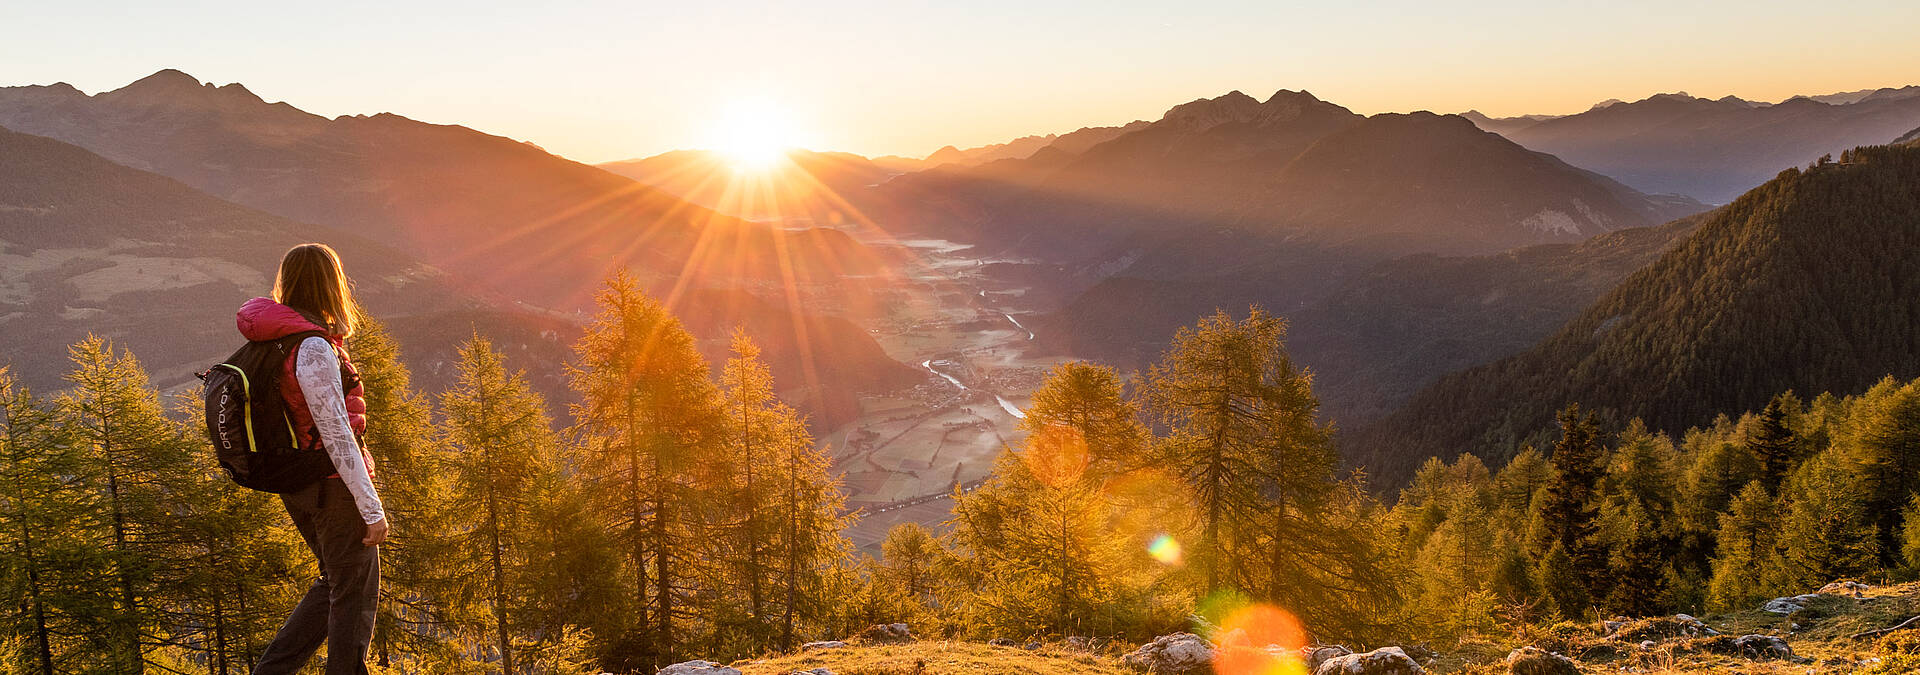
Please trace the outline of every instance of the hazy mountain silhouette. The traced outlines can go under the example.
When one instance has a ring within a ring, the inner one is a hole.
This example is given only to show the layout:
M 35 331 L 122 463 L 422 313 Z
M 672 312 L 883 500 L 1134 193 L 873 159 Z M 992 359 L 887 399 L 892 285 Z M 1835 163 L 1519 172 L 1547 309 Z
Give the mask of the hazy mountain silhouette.
M 1534 243 L 1580 240 L 1604 231 L 1658 223 L 1700 208 L 1683 200 L 1655 199 L 1482 131 L 1458 117 L 1423 114 L 1364 117 L 1304 92 L 1281 91 L 1263 102 L 1238 92 L 1172 107 L 1159 121 L 1076 154 L 1037 154 L 1029 159 L 903 175 L 880 186 L 877 213 L 948 236 L 1068 260 L 1110 255 L 1162 237 L 1186 237 L 1209 228 L 1230 227 L 1257 236 L 1294 238 L 1317 244 L 1379 249 L 1382 254 L 1428 251 L 1485 252 Z
M 241 302 L 268 290 L 280 256 L 290 245 L 318 239 L 330 242 L 354 263 L 358 289 L 371 309 L 380 314 L 431 313 L 465 303 L 449 286 L 443 273 L 390 248 L 329 228 L 298 223 L 210 197 L 169 178 L 119 165 L 83 149 L 47 138 L 0 129 L 0 223 L 0 341 L 24 381 L 45 391 L 62 388 L 66 346 L 94 333 L 135 351 L 163 385 L 185 382 L 190 372 L 220 360 L 238 343 L 231 316 Z
M 1883 143 L 1920 124 L 1920 86 L 1788 99 L 1775 105 L 1728 97 L 1712 100 L 1679 94 L 1660 94 L 1636 102 L 1601 105 L 1585 112 L 1500 132 L 1527 148 L 1553 154 L 1576 166 L 1597 171 L 1645 192 L 1684 194 L 1708 202 L 1723 203 L 1770 178 L 1779 167 L 1805 164 L 1821 156 L 1856 146 Z
M 715 213 L 634 181 L 550 154 L 532 145 L 458 126 L 429 124 L 386 113 L 325 119 L 282 103 L 266 103 L 238 84 L 215 87 L 175 70 L 164 70 L 122 88 L 89 97 L 66 84 L 0 88 L 0 125 L 73 143 L 121 163 L 173 177 L 204 192 L 293 219 L 330 225 L 402 248 L 431 263 L 520 300 L 569 308 L 584 305 L 601 278 L 617 267 L 633 267 L 649 285 L 662 289 L 682 275 L 720 284 L 739 277 L 768 280 L 783 265 L 804 281 L 831 277 L 844 270 L 872 271 L 876 266 L 860 245 L 835 232 L 799 239 Z M 703 240 L 729 242 L 724 254 L 700 246 Z
M 1691 236 L 1598 300 L 1546 340 L 1510 358 L 1448 376 L 1414 397 L 1402 408 L 1343 441 L 1351 459 L 1367 461 L 1375 474 L 1404 475 L 1425 456 L 1474 451 L 1495 461 L 1551 426 L 1554 411 L 1570 402 L 1606 412 L 1619 421 L 1638 416 L 1654 428 L 1677 431 L 1728 411 L 1759 409 L 1779 391 L 1854 393 L 1884 377 L 1911 378 L 1920 370 L 1920 202 L 1920 145 L 1863 147 L 1843 154 L 1840 162 L 1789 170 L 1703 218 Z

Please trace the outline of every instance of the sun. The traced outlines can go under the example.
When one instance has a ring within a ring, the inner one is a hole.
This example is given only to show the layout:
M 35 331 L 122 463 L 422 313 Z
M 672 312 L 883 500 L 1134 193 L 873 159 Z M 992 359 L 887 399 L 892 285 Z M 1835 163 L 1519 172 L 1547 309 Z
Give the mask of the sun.
M 727 104 L 715 120 L 711 144 L 737 172 L 763 172 L 771 170 L 787 159 L 787 153 L 796 147 L 799 141 L 797 129 L 790 112 L 776 101 L 768 98 L 754 97 L 737 99 Z

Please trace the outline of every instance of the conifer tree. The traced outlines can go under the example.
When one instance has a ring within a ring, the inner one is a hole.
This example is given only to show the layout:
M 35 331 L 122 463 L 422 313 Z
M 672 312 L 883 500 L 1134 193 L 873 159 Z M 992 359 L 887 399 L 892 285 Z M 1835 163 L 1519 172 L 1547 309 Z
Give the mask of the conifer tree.
M 431 663 L 457 662 L 462 658 L 448 639 L 449 608 L 441 601 L 461 594 L 468 577 L 451 572 L 460 553 L 448 519 L 459 511 L 459 503 L 449 501 L 449 475 L 439 468 L 447 456 L 444 435 L 434 427 L 430 400 L 412 387 L 410 371 L 401 359 L 401 347 L 383 323 L 363 316 L 349 344 L 350 355 L 362 379 L 369 421 L 364 447 L 374 459 L 384 511 L 401 525 L 381 547 L 381 596 L 373 648 L 374 659 L 384 667 L 394 666 L 396 654 Z
M 1605 471 L 1597 424 L 1591 414 L 1582 415 L 1577 406 L 1570 406 L 1559 413 L 1562 436 L 1555 444 L 1551 458 L 1555 476 L 1546 487 L 1540 505 L 1541 534 L 1546 538 L 1538 544 L 1541 550 L 1549 550 L 1557 545 L 1568 558 L 1571 572 L 1586 588 L 1586 598 L 1604 593 L 1605 550 L 1596 539 L 1600 481 Z M 1555 596 L 1556 605 L 1569 597 Z M 1560 605 L 1564 616 L 1571 616 L 1564 605 Z
M 592 479 L 605 499 L 609 525 L 624 548 L 637 624 L 645 634 L 622 638 L 638 657 L 656 665 L 675 662 L 684 635 L 676 630 L 676 620 L 690 613 L 682 601 L 691 597 L 704 557 L 699 549 L 708 540 L 694 529 L 705 502 L 714 494 L 695 477 L 698 471 L 715 469 L 724 415 L 718 392 L 690 334 L 661 304 L 641 292 L 632 278 L 620 272 L 598 296 L 600 310 L 576 346 L 577 362 L 570 367 L 573 388 L 582 398 L 573 415 L 582 434 Z
M 1330 430 L 1318 423 L 1310 375 L 1295 368 L 1284 347 L 1285 322 L 1256 308 L 1241 322 L 1220 311 L 1178 332 L 1170 349 L 1147 375 L 1146 396 L 1155 415 L 1171 432 L 1156 453 L 1156 463 L 1185 485 L 1198 516 L 1193 558 L 1203 594 L 1238 588 L 1256 598 L 1299 609 L 1303 619 L 1334 635 L 1355 636 L 1374 629 L 1377 603 L 1393 601 L 1361 519 L 1332 524 L 1334 499 L 1345 494 L 1331 476 L 1335 459 L 1328 440 Z
M 487 339 L 475 335 L 459 348 L 458 385 L 442 397 L 449 453 L 443 462 L 450 478 L 449 495 L 454 502 L 466 505 L 459 526 L 461 549 L 468 554 L 461 568 L 480 581 L 482 601 L 488 608 L 495 647 L 504 673 L 516 674 L 514 639 L 520 628 L 515 611 L 527 600 L 523 592 L 531 528 L 542 526 L 529 518 L 531 494 L 553 470 L 552 462 L 557 446 L 543 400 L 530 388 L 522 374 L 507 372 L 503 357 Z
M 1755 480 L 1744 488 L 1733 501 L 1728 511 L 1719 517 L 1718 546 L 1713 562 L 1708 601 L 1713 609 L 1728 610 L 1752 606 L 1770 595 L 1779 584 L 1779 563 L 1776 545 L 1779 523 L 1774 499 L 1762 480 Z
M 1889 568 L 1897 565 L 1902 512 L 1920 484 L 1920 380 L 1902 383 L 1887 377 L 1850 403 L 1844 427 L 1836 444 L 1845 449 L 1846 463 L 1852 465 L 1856 480 L 1865 486 L 1867 503 L 1865 507 L 1876 532 L 1874 546 L 1881 556 L 1880 564 Z
M 1592 603 L 1586 582 L 1563 543 L 1556 540 L 1552 542 L 1548 551 L 1541 560 L 1539 574 L 1542 592 L 1550 601 L 1558 615 L 1569 620 L 1578 620 L 1583 617 Z
M 109 570 L 83 534 L 97 507 L 91 494 L 71 482 L 78 473 L 80 448 L 69 427 L 60 423 L 41 401 L 17 384 L 6 367 L 0 367 L 0 548 L 1 601 L 7 611 L 0 639 L 11 638 L 20 646 L 17 662 L 5 664 L 6 671 L 44 675 L 87 670 L 95 666 L 77 635 L 87 632 L 88 607 L 95 599 L 87 581 Z
M 730 344 L 734 355 L 723 368 L 725 417 L 723 435 L 739 481 L 726 507 L 739 516 L 733 532 L 735 565 L 746 582 L 752 645 L 757 650 L 776 642 L 783 650 L 792 648 L 801 622 L 818 616 L 820 606 L 831 600 L 820 595 L 826 573 L 844 553 L 847 545 L 839 533 L 842 496 L 838 483 L 828 475 L 830 460 L 814 441 L 797 413 L 776 399 L 770 369 L 759 359 L 760 348 L 742 332 L 736 331 Z
M 931 607 L 936 603 L 940 577 L 940 568 L 946 555 L 945 547 L 924 527 L 908 520 L 889 529 L 882 543 L 882 556 L 874 577 L 886 592 L 907 608 L 918 609 Z
M 144 649 L 159 632 L 165 600 L 159 580 L 162 572 L 183 567 L 172 538 L 179 530 L 170 492 L 190 481 L 189 472 L 197 464 L 190 456 L 176 426 L 164 415 L 158 395 L 131 353 L 116 354 L 105 340 L 93 336 L 69 348 L 74 368 L 66 377 L 72 388 L 58 401 L 62 422 L 76 431 L 83 453 L 79 476 L 84 488 L 96 494 L 105 512 L 98 535 L 112 571 L 105 583 L 113 598 L 106 616 L 103 644 L 115 670 L 126 673 L 145 673 Z
M 1780 533 L 1780 546 L 1784 553 L 1784 582 L 1790 587 L 1817 587 L 1837 579 L 1861 575 L 1878 567 L 1880 562 L 1879 537 L 1875 529 L 1871 486 L 1864 485 L 1838 454 L 1830 450 L 1810 458 L 1790 477 L 1783 492 L 1787 505 Z
M 1760 475 L 1764 485 L 1770 490 L 1776 490 L 1786 477 L 1796 459 L 1795 438 L 1786 424 L 1787 411 L 1783 409 L 1783 397 L 1774 397 L 1760 414 L 1755 427 L 1750 432 L 1745 446 L 1760 467 Z

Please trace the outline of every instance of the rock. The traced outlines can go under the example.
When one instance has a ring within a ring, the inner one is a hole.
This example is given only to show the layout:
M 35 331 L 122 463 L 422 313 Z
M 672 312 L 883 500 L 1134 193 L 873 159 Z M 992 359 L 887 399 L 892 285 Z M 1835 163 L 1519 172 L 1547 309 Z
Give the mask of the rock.
M 788 675 L 835 675 L 835 673 L 829 669 L 824 667 L 820 667 L 807 670 L 798 670 L 791 673 Z
M 655 675 L 741 675 L 741 671 L 703 660 L 695 660 L 673 664 L 659 670 Z
M 1349 655 L 1353 653 L 1350 649 L 1340 645 L 1331 645 L 1315 647 L 1311 646 L 1303 648 L 1300 660 L 1304 663 L 1306 672 L 1314 672 L 1322 663 L 1336 657 Z
M 870 626 L 859 633 L 855 639 L 865 643 L 874 644 L 893 644 L 909 642 L 914 639 L 906 623 L 892 623 L 890 624 L 877 624 Z
M 1319 665 L 1314 671 L 1315 675 L 1424 675 L 1427 671 L 1400 647 L 1384 647 L 1370 652 L 1344 655 L 1331 658 Z
M 1030 641 L 1023 646 L 1022 648 L 1029 651 L 1037 651 L 1043 646 L 1041 642 L 1037 641 Z
M 1580 669 L 1574 661 L 1563 656 L 1534 647 L 1528 646 L 1510 652 L 1506 659 L 1509 673 L 1513 675 L 1581 675 Z
M 1762 611 L 1779 614 L 1789 614 L 1803 609 L 1805 605 L 1821 597 L 1821 593 L 1811 593 L 1796 596 L 1775 598 L 1767 602 L 1761 607 Z
M 1017 646 L 1017 643 L 1011 639 L 997 637 L 989 640 L 988 644 L 992 646 L 1007 647 L 1013 647 Z
M 1864 592 L 1872 589 L 1870 585 L 1852 581 L 1836 581 L 1820 588 L 1816 593 L 1837 595 L 1858 598 L 1864 597 Z
M 1068 649 L 1080 651 L 1091 651 L 1093 646 L 1092 639 L 1084 636 L 1070 636 L 1065 639 L 1065 644 Z
M 1423 645 L 1404 645 L 1400 647 L 1405 653 L 1417 663 L 1427 664 L 1438 658 L 1439 653 L 1436 651 Z
M 1733 645 L 1745 656 L 1756 659 L 1773 659 L 1794 660 L 1795 656 L 1792 650 L 1786 641 L 1774 636 L 1755 634 L 1750 634 L 1735 638 Z
M 821 641 L 809 642 L 802 645 L 800 649 L 803 652 L 819 650 L 845 648 L 849 646 L 845 641 L 832 640 L 827 641 Z
M 1121 662 L 1130 669 L 1160 675 L 1206 675 L 1210 673 L 1214 654 L 1214 646 L 1200 636 L 1190 633 L 1176 633 L 1158 637 L 1123 657 Z

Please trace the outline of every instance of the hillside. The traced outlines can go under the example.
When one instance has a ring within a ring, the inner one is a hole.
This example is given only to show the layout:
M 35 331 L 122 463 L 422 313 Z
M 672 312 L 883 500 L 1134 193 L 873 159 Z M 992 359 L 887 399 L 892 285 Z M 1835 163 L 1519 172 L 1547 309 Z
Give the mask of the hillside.
M 0 340 L 16 373 L 36 388 L 56 389 L 66 368 L 65 347 L 89 334 L 98 334 L 138 353 L 163 384 L 186 382 L 191 372 L 225 356 L 240 342 L 231 317 L 241 301 L 268 291 L 281 254 L 293 244 L 320 239 L 334 244 L 352 262 L 359 290 L 371 310 L 382 315 L 425 313 L 462 304 L 442 273 L 389 248 L 329 228 L 305 225 L 216 199 L 165 177 L 121 166 L 85 150 L 59 141 L 0 128 L 0 222 Z
M 1857 146 L 1885 143 L 1920 124 L 1920 99 L 1911 88 L 1883 90 L 1820 100 L 1800 96 L 1773 105 L 1730 97 L 1713 100 L 1680 94 L 1661 94 L 1630 103 L 1603 104 L 1585 112 L 1501 132 L 1525 147 L 1557 156 L 1574 165 L 1603 173 L 1643 192 L 1684 194 L 1709 203 L 1723 203 L 1771 178 L 1778 167 L 1808 164 L 1820 156 Z
M 1152 280 L 1123 275 L 1104 280 L 1053 314 L 1033 321 L 1045 346 L 1059 352 L 1137 369 L 1157 359 L 1167 340 L 1196 314 L 1220 308 L 1238 312 L 1255 303 L 1289 318 L 1289 349 L 1298 362 L 1316 371 L 1316 391 L 1330 417 L 1346 425 L 1382 416 L 1439 376 L 1516 353 L 1539 341 L 1625 278 L 1691 232 L 1698 216 L 1657 227 L 1620 230 L 1574 244 L 1548 244 L 1477 256 L 1412 255 L 1354 268 L 1329 268 L 1319 251 L 1297 253 L 1252 249 L 1248 257 L 1276 256 L 1272 271 L 1258 275 L 1222 264 L 1220 276 L 1198 279 Z M 1310 300 L 1288 304 L 1286 290 L 1310 289 L 1325 284 Z
M 571 309 L 590 301 L 591 289 L 614 268 L 632 267 L 657 290 L 684 276 L 706 283 L 778 279 L 783 259 L 799 280 L 818 280 L 846 269 L 878 270 L 857 243 L 834 234 L 795 240 L 762 226 L 746 224 L 617 175 L 549 154 L 535 146 L 458 126 L 429 124 L 386 113 L 325 119 L 283 103 L 267 103 L 237 83 L 217 87 L 175 70 L 163 70 L 124 87 L 90 96 L 65 84 L 0 88 L 0 126 L 71 142 L 122 164 L 166 175 L 211 195 L 299 221 L 328 225 L 403 249 L 472 283 L 522 301 Z M 724 257 L 701 242 L 722 240 L 734 244 Z
M 1836 162 L 1787 171 L 1706 217 L 1686 241 L 1632 276 L 1539 344 L 1508 359 L 1448 376 L 1414 397 L 1401 409 L 1342 441 L 1351 459 L 1379 474 L 1403 475 L 1424 457 L 1474 451 L 1496 460 L 1508 456 L 1519 442 L 1550 425 L 1554 411 L 1571 402 L 1605 411 L 1619 420 L 1638 416 L 1657 429 L 1675 430 L 1705 422 L 1722 411 L 1757 409 L 1779 390 L 1855 392 L 1886 376 L 1913 377 L 1920 370 L 1920 230 L 1920 147 L 1912 145 L 1856 148 Z

